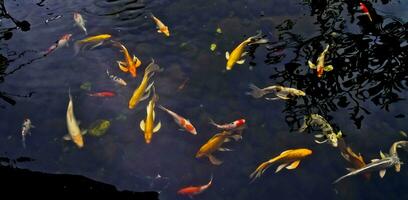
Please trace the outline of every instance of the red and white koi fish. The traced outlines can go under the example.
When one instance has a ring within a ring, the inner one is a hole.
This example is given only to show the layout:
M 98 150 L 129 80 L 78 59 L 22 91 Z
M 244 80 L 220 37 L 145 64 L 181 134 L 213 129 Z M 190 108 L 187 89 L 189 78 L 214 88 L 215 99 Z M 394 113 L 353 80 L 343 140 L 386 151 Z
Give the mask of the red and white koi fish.
M 125 86 L 128 84 L 121 78 L 116 76 L 109 73 L 108 69 L 107 68 L 106 72 L 109 78 L 113 81 L 119 85 Z
M 46 56 L 52 52 L 64 46 L 68 46 L 68 43 L 72 35 L 73 34 L 66 34 L 63 36 L 58 40 L 51 46 L 49 47 L 47 51 L 43 52 L 44 56 Z
M 31 121 L 28 117 L 27 119 L 25 119 L 22 125 L 22 133 L 21 131 L 22 139 L 22 144 L 24 149 L 26 147 L 25 140 L 25 139 L 27 135 L 31 135 L 31 128 L 35 128 L 34 124 L 33 126 Z
M 103 91 L 101 92 L 97 92 L 88 94 L 89 96 L 96 97 L 111 97 L 116 96 L 116 93 L 115 92 L 107 91 Z
M 215 123 L 210 117 L 210 124 L 214 125 L 215 126 L 219 129 L 230 130 L 241 128 L 245 125 L 246 121 L 245 119 L 239 119 L 234 121 L 230 123 L 224 124 L 219 124 Z
M 176 193 L 180 195 L 189 196 L 191 198 L 195 195 L 199 194 L 203 192 L 208 189 L 211 185 L 212 184 L 213 176 L 211 176 L 211 178 L 209 182 L 205 185 L 199 186 L 191 186 L 180 189 L 180 190 Z
M 190 133 L 196 136 L 197 132 L 195 128 L 191 123 L 191 122 L 183 117 L 168 109 L 160 105 L 158 107 L 164 111 L 166 112 L 173 117 L 175 122 L 181 127 Z
M 81 14 L 77 12 L 74 12 L 74 20 L 76 25 L 82 29 L 85 33 L 86 36 L 87 34 L 87 30 L 85 26 L 85 24 L 86 20 L 84 20 Z
M 368 9 L 364 3 L 360 2 L 360 8 L 364 14 L 368 16 L 368 17 L 371 22 L 373 21 Z

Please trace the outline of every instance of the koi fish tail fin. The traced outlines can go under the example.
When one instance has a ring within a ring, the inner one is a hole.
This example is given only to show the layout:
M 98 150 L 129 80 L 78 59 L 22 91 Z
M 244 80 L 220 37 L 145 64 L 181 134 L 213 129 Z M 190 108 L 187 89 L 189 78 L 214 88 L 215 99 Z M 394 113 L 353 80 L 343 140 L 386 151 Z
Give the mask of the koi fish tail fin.
M 26 147 L 25 136 L 22 136 L 22 145 L 25 150 Z
M 76 57 L 79 53 L 81 49 L 81 45 L 80 41 L 76 42 L 74 44 L 74 54 Z
M 165 107 L 159 104 L 158 106 L 157 104 L 157 107 L 166 112 L 168 112 L 168 109 Z
M 249 92 L 246 92 L 247 95 L 250 95 L 255 98 L 262 98 L 260 97 L 264 96 L 264 94 L 263 90 L 259 88 L 255 85 L 252 83 L 250 83 L 249 86 L 250 90 L 251 89 L 253 90 Z
M 265 162 L 258 166 L 256 170 L 252 173 L 250 175 L 250 179 L 252 179 L 252 181 L 250 182 L 252 182 L 256 179 L 260 177 L 265 171 L 267 169 L 271 166 L 271 163 L 267 161 L 268 162 Z
M 216 123 L 215 122 L 212 118 L 209 118 L 209 123 L 214 126 L 218 127 L 220 126 Z
M 349 176 L 351 175 L 347 174 L 335 180 L 332 184 L 335 184 L 348 177 Z
M 152 62 L 146 67 L 145 72 L 145 76 L 149 76 L 149 78 L 156 72 L 161 72 L 162 70 L 159 65 L 155 64 L 154 59 L 152 59 Z
M 72 101 L 71 89 L 69 87 L 68 95 L 69 93 L 69 100 Z

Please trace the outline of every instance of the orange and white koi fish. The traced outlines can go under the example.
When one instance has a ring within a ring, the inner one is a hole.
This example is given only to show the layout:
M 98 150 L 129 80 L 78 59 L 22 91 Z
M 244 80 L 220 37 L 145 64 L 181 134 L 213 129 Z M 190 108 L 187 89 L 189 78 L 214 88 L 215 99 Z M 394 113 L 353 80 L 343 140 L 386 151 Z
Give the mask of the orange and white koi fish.
M 198 134 L 195 128 L 191 123 L 191 122 L 183 117 L 172 111 L 168 109 L 161 105 L 159 105 L 159 108 L 166 112 L 173 117 L 174 121 L 181 127 L 185 130 L 194 135 Z
M 124 86 L 128 85 L 127 84 L 126 81 L 125 81 L 121 78 L 109 73 L 108 68 L 106 71 L 108 77 L 113 81 L 119 85 Z
M 214 165 L 218 165 L 222 164 L 222 161 L 217 159 L 216 157 L 212 155 L 215 151 L 233 151 L 230 149 L 221 147 L 223 143 L 230 141 L 230 138 L 232 138 L 237 141 L 237 140 L 242 139 L 242 136 L 231 131 L 224 131 L 222 132 L 217 134 L 210 138 L 199 150 L 196 155 L 196 158 L 200 158 L 204 156 L 208 157 L 209 161 Z
M 207 184 L 200 186 L 190 186 L 183 188 L 179 190 L 178 190 L 177 194 L 181 195 L 188 196 L 191 198 L 195 195 L 199 194 L 203 192 L 208 189 L 211 185 L 212 183 L 213 177 L 212 175 L 210 180 Z
M 125 58 L 125 62 L 121 61 L 117 61 L 119 68 L 124 72 L 128 72 L 133 76 L 131 77 L 136 77 L 137 73 L 136 69 L 142 64 L 140 60 L 134 55 L 131 57 L 126 47 L 122 44 L 118 42 L 114 42 L 113 44 L 121 49 L 121 52 L 124 53 Z
M 365 4 L 361 2 L 360 3 L 360 8 L 364 14 L 368 16 L 369 20 L 372 22 L 373 21 L 369 11 Z
M 250 175 L 250 179 L 251 178 L 253 182 L 255 179 L 260 177 L 265 171 L 268 168 L 274 163 L 278 163 L 276 162 L 282 163 L 277 168 L 275 172 L 276 173 L 283 169 L 285 167 L 290 170 L 295 169 L 299 166 L 301 160 L 308 156 L 312 154 L 312 150 L 304 148 L 299 149 L 287 150 L 286 150 L 279 155 L 265 162 L 258 166 L 256 170 Z
M 46 56 L 52 52 L 62 47 L 70 45 L 68 43 L 72 35 L 73 34 L 66 34 L 64 35 L 51 46 L 49 47 L 47 51 L 43 52 L 43 55 Z
M 239 119 L 234 121 L 230 123 L 224 124 L 219 124 L 215 123 L 210 117 L 210 124 L 211 124 L 215 126 L 219 129 L 230 130 L 241 128 L 244 126 L 245 126 L 246 120 L 244 119 Z
M 164 24 L 162 21 L 157 18 L 152 14 L 151 13 L 151 17 L 156 24 L 158 30 L 157 31 L 158 33 L 162 33 L 166 36 L 169 37 L 170 35 L 170 33 L 168 27 L 165 25 Z
M 333 66 L 331 65 L 325 65 L 325 57 L 329 50 L 330 45 L 327 45 L 323 52 L 320 55 L 317 60 L 317 64 L 312 63 L 309 59 L 308 62 L 310 69 L 316 69 L 317 73 L 317 75 L 319 78 L 322 77 L 324 71 L 331 71 L 333 70 Z
M 82 148 L 84 145 L 84 143 L 82 135 L 86 134 L 86 130 L 82 131 L 80 130 L 79 125 L 74 115 L 74 111 L 72 97 L 70 91 L 69 92 L 69 101 L 67 109 L 66 117 L 66 121 L 69 134 L 63 137 L 64 140 L 71 140 L 79 147 L 77 148 Z
M 231 53 L 231 54 L 227 51 L 225 55 L 226 59 L 227 59 L 226 70 L 231 70 L 236 63 L 239 64 L 243 64 L 245 61 L 245 59 L 241 59 L 249 52 L 244 51 L 245 48 L 249 45 L 258 44 L 262 44 L 267 43 L 270 41 L 267 39 L 262 38 L 262 32 L 259 32 L 257 35 L 250 37 L 238 45 Z
M 85 24 L 86 20 L 84 20 L 81 14 L 77 12 L 74 12 L 74 20 L 76 25 L 82 29 L 85 33 L 86 36 L 87 34 L 87 30 L 85 26 Z
M 149 144 L 151 141 L 153 134 L 159 131 L 161 127 L 161 123 L 160 121 L 155 125 L 154 126 L 155 116 L 155 110 L 154 112 L 155 105 L 158 100 L 158 96 L 154 93 L 152 98 L 149 102 L 147 107 L 146 108 L 147 115 L 146 116 L 146 120 L 142 120 L 140 123 L 140 127 L 143 132 L 144 130 L 144 135 L 146 143 Z

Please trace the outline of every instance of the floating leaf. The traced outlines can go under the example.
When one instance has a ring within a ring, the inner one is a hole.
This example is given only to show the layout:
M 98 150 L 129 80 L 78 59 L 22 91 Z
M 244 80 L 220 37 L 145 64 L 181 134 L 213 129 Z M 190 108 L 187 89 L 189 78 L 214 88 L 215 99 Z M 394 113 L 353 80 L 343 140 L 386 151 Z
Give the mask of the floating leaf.
M 89 82 L 83 82 L 85 83 L 81 84 L 80 89 L 90 91 L 92 86 L 93 85 Z
M 216 30 L 217 33 L 221 34 L 222 32 L 221 28 L 218 27 Z
M 211 51 L 214 51 L 216 49 L 217 45 L 214 43 L 212 43 L 210 47 Z
M 94 122 L 90 125 L 88 132 L 90 135 L 98 137 L 102 136 L 106 133 L 109 128 L 111 124 L 110 121 L 102 119 Z

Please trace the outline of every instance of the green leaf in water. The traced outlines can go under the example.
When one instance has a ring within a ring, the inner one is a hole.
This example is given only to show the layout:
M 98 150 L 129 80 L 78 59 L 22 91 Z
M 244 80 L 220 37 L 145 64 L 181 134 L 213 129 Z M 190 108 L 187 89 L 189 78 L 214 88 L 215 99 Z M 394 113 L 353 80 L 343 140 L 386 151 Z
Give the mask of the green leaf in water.
M 92 86 L 93 85 L 89 82 L 83 82 L 85 83 L 81 84 L 80 89 L 90 91 Z
M 217 33 L 221 34 L 222 32 L 221 28 L 218 27 L 216 30 Z
M 98 137 L 105 135 L 111 124 L 109 120 L 106 120 L 102 119 L 94 122 L 89 126 L 89 130 L 88 131 L 89 135 L 93 136 Z
M 210 47 L 211 51 L 214 51 L 216 49 L 217 45 L 214 43 L 212 43 Z

